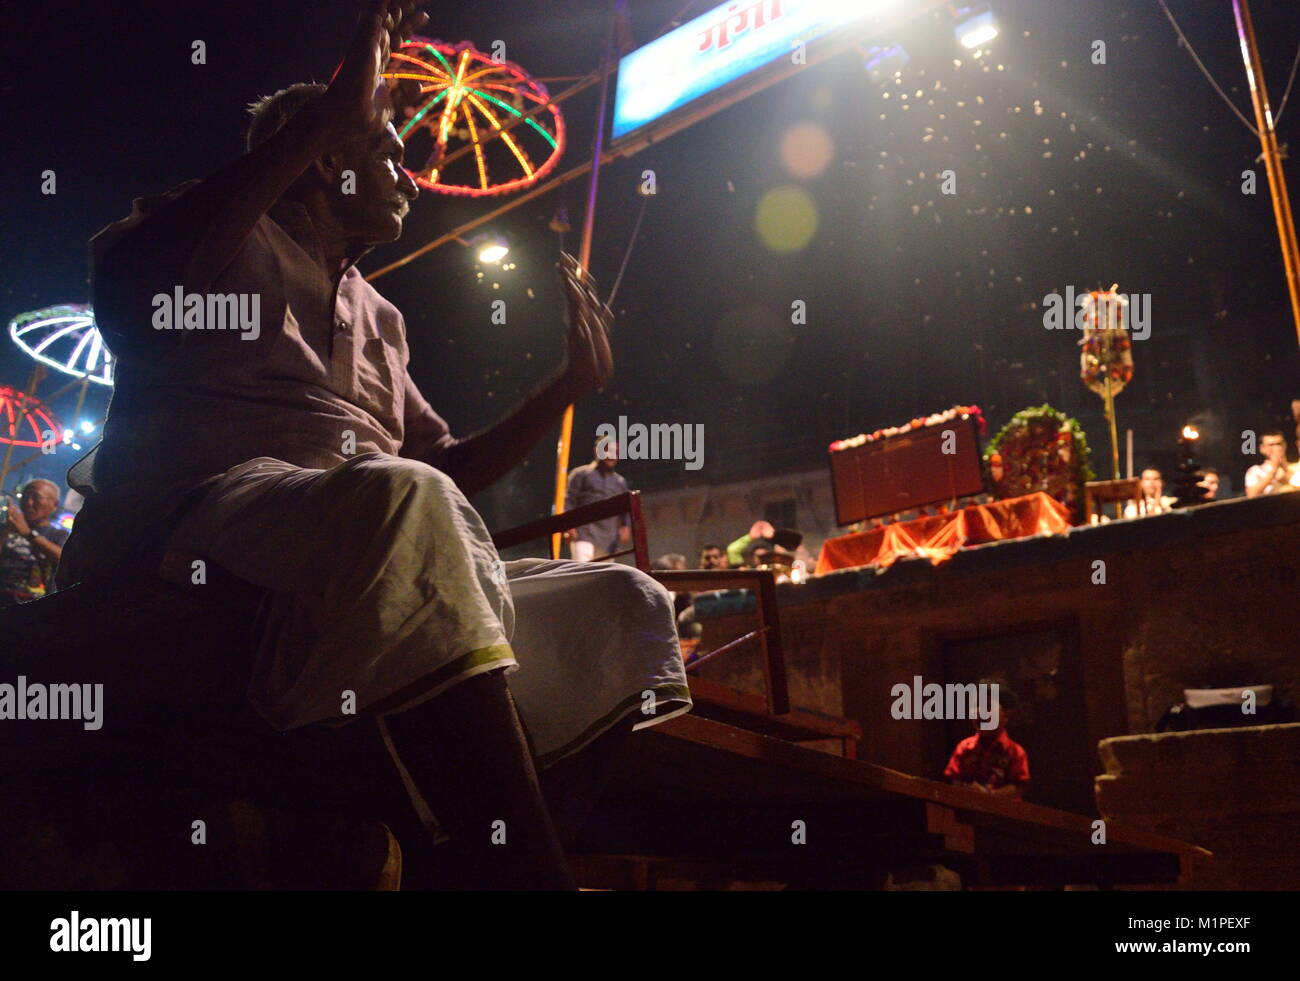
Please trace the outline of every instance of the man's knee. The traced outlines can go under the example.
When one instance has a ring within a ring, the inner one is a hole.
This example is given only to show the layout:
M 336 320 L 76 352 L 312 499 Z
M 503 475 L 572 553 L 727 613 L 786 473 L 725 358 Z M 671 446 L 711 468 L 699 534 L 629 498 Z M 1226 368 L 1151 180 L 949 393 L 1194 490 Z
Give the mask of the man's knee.
M 601 601 L 625 610 L 639 608 L 651 615 L 662 615 L 672 619 L 672 602 L 668 590 L 650 575 L 635 568 L 611 562 L 602 562 L 589 565 L 594 580 L 599 583 Z
M 463 496 L 454 481 L 445 473 L 419 461 L 377 453 L 369 453 L 358 457 L 341 466 L 337 477 L 350 485 L 353 491 L 363 496 L 373 496 L 386 503 L 398 502 L 414 496 L 444 499 L 459 499 Z

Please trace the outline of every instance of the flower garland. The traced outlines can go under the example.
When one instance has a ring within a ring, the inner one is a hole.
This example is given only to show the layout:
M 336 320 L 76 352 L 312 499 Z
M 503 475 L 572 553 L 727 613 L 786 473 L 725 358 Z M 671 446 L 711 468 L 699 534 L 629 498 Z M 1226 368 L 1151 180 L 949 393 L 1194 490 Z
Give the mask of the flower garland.
M 901 426 L 881 429 L 874 432 L 832 442 L 828 450 L 833 453 L 922 428 L 946 423 L 958 418 L 962 419 L 975 418 L 979 434 L 983 436 L 986 432 L 986 423 L 981 410 L 977 405 L 970 406 L 955 406 L 951 409 L 922 418 L 916 418 Z
M 1009 498 L 1044 491 L 1079 514 L 1084 484 L 1094 476 L 1089 464 L 1089 450 L 1085 434 L 1077 421 L 1046 405 L 1024 409 L 1015 415 L 989 443 L 984 454 L 991 485 L 999 498 Z
M 1096 394 L 1104 396 L 1106 392 L 1106 377 L 1110 378 L 1110 393 L 1113 398 L 1124 389 L 1133 377 L 1132 343 L 1128 327 L 1128 298 L 1116 292 L 1117 286 L 1107 291 L 1094 291 L 1083 298 L 1084 330 L 1079 344 L 1081 348 L 1080 372 L 1083 383 Z

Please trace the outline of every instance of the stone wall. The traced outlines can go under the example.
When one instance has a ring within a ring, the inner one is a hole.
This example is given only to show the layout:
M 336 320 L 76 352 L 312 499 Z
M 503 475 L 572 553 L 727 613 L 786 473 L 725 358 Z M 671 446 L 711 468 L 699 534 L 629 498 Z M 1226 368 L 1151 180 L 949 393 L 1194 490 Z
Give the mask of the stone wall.
M 891 686 L 919 675 L 926 681 L 965 680 L 962 670 L 1001 673 L 1026 703 L 1009 730 L 1026 745 L 1035 777 L 1029 799 L 1084 813 L 1092 811 L 1097 743 L 1106 738 L 1150 731 L 1184 688 L 1274 683 L 1279 698 L 1294 704 L 1300 694 L 1300 638 L 1292 612 L 1300 594 L 1300 494 L 1211 504 L 1165 515 L 1076 529 L 1066 536 L 993 544 L 965 551 L 937 567 L 919 559 L 899 563 L 887 571 L 847 570 L 778 589 L 794 704 L 857 720 L 863 727 L 862 759 L 929 778 L 938 776 L 960 732 L 942 722 L 893 719 Z M 701 674 L 748 690 L 762 690 L 757 653 L 739 651 L 702 667 Z M 709 647 L 750 628 L 753 619 L 734 615 L 704 620 Z
M 1300 723 L 1122 737 L 1104 740 L 1098 749 L 1106 772 L 1096 778 L 1096 800 L 1101 817 L 1195 843 L 1214 852 L 1214 861 L 1197 864 L 1184 889 L 1300 889 Z

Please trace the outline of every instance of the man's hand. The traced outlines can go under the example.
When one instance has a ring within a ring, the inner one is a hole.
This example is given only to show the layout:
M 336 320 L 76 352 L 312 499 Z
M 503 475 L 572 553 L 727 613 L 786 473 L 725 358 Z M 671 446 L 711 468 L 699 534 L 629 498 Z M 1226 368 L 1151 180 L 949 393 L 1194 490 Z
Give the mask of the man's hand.
M 354 137 L 380 129 L 392 118 L 394 110 L 390 87 L 380 76 L 387 68 L 391 54 L 429 21 L 426 13 L 416 11 L 424 0 L 372 0 L 362 12 L 356 32 L 342 63 L 318 105 L 329 126 L 342 138 Z
M 6 525 L 21 536 L 25 537 L 31 533 L 31 528 L 19 507 L 13 504 L 6 505 Z
M 613 360 L 607 334 L 613 316 L 596 295 L 593 281 L 571 256 L 563 255 L 559 267 L 570 311 L 566 363 L 501 422 L 453 445 L 436 464 L 455 480 L 467 497 L 480 492 L 517 465 L 575 401 L 603 387 L 613 375 Z
M 775 534 L 775 530 L 771 524 L 764 520 L 759 520 L 752 525 L 748 535 L 752 539 L 771 539 Z
M 562 253 L 559 267 L 568 305 L 569 328 L 564 376 L 573 393 L 574 400 L 592 392 L 602 390 L 613 375 L 613 361 L 608 339 L 608 330 L 612 323 L 612 313 L 597 295 L 594 279 L 570 254 Z

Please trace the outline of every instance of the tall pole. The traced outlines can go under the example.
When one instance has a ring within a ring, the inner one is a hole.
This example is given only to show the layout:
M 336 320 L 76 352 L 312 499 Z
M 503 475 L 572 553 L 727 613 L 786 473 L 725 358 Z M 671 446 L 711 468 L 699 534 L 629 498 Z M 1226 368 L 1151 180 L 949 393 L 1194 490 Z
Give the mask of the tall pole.
M 584 270 L 589 269 L 593 239 L 599 177 L 604 149 L 607 102 L 616 23 L 618 16 L 615 5 L 611 5 L 610 23 L 600 71 L 602 77 L 593 148 L 593 161 L 590 175 L 586 209 L 580 243 L 578 262 Z M 559 514 L 565 509 L 574 413 L 574 405 L 570 404 L 565 408 L 557 449 L 555 485 L 552 514 Z M 561 534 L 555 533 L 551 541 L 551 554 L 554 559 L 560 558 Z
M 1119 454 L 1114 394 L 1112 388 L 1112 381 L 1107 368 L 1104 378 L 1105 387 L 1104 396 L 1104 409 L 1108 424 L 1111 446 L 1112 479 L 1120 480 Z
M 1269 101 L 1252 19 L 1247 0 L 1233 0 L 1234 13 L 1262 148 L 1283 257 L 1294 323 L 1300 344 L 1300 249 L 1297 245 L 1297 236 L 1284 176 L 1271 107 Z

